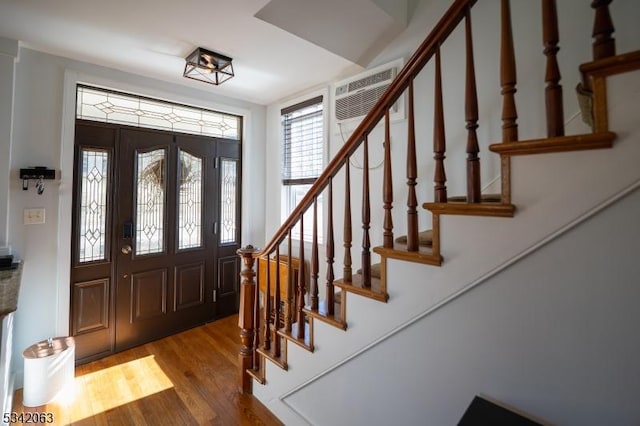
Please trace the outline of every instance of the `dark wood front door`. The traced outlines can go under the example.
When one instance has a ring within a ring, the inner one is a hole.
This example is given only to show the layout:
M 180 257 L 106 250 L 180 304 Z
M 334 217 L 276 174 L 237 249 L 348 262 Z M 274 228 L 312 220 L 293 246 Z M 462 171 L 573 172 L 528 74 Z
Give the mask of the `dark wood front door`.
M 72 308 L 71 323 L 78 360 L 92 359 L 162 337 L 205 322 L 237 312 L 239 262 L 234 251 L 239 247 L 240 223 L 240 143 L 236 141 L 96 123 L 78 121 L 76 127 L 76 157 L 72 281 Z

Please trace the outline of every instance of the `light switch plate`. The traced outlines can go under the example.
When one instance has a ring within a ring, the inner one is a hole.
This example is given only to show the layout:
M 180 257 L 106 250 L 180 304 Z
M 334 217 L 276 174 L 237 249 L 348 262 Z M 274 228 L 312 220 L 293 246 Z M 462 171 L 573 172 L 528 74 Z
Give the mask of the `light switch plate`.
M 23 224 L 27 225 L 36 224 L 45 224 L 45 208 L 32 208 L 30 209 L 24 209 L 23 216 Z

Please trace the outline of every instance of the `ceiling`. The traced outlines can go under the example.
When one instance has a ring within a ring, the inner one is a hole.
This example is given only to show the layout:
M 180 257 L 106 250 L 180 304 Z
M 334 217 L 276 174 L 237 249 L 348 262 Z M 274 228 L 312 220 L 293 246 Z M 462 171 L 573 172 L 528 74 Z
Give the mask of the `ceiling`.
M 24 47 L 174 83 L 190 86 L 218 94 L 261 104 L 268 104 L 303 90 L 359 70 L 373 58 L 406 26 L 407 9 L 406 0 L 186 0 L 179 1 L 134 0 L 1 0 L 0 5 L 0 37 L 19 40 Z M 184 57 L 199 46 L 233 57 L 235 77 L 217 87 L 183 78 Z

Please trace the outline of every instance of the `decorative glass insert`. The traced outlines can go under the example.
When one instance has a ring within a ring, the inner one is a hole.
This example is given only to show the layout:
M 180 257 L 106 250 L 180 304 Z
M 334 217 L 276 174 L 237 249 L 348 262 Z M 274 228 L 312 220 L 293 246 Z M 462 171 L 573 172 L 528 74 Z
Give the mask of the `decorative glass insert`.
M 203 160 L 184 151 L 179 151 L 179 193 L 178 224 L 178 249 L 183 249 L 201 247 L 202 239 L 202 217 L 203 213 L 202 190 L 203 186 L 202 177 L 202 168 Z
M 80 263 L 106 260 L 107 197 L 109 181 L 109 153 L 101 150 L 82 148 L 80 152 L 82 162 L 80 171 L 81 179 L 81 191 L 79 219 L 79 235 L 78 250 Z
M 136 214 L 135 221 L 136 255 L 142 255 L 164 252 L 165 195 L 166 191 L 166 153 L 163 148 L 148 152 L 136 152 L 136 181 L 134 190 L 136 195 Z
M 189 106 L 176 104 L 134 95 L 88 87 L 79 85 L 77 89 L 77 118 L 81 119 L 111 123 L 116 123 L 140 127 L 149 128 L 239 140 L 240 124 L 240 117 L 236 116 Z
M 221 227 L 220 240 L 220 244 L 229 244 L 236 243 L 237 237 L 237 213 L 238 192 L 237 189 L 237 172 L 238 164 L 237 160 L 227 159 L 221 159 L 221 166 L 220 170 L 221 182 L 220 219 Z

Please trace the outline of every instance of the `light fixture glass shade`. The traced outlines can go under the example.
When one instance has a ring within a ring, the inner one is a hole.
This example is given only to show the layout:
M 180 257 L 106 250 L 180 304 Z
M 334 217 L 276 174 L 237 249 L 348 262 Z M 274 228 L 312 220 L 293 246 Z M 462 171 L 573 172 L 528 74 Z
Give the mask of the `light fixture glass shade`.
M 203 48 L 199 47 L 185 58 L 186 62 L 185 68 L 183 76 L 189 78 L 206 82 L 211 84 L 218 85 L 234 76 L 232 62 L 232 58 L 208 50 Z

